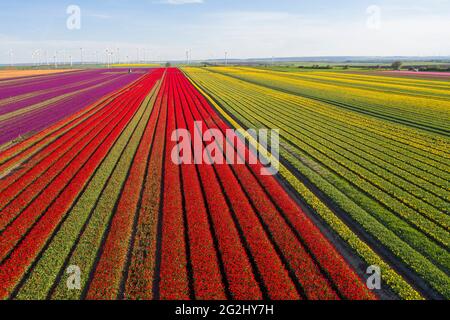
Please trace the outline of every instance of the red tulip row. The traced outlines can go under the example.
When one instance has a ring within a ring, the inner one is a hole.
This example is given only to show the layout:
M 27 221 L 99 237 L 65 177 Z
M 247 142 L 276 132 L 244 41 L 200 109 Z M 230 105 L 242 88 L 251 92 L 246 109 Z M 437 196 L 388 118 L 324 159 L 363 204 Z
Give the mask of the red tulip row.
M 155 104 L 136 153 L 127 179 L 123 188 L 118 205 L 110 226 L 109 232 L 103 247 L 103 251 L 96 269 L 86 297 L 88 299 L 116 299 L 119 294 L 120 285 L 122 278 L 122 274 L 126 262 L 130 240 L 133 233 L 133 227 L 135 215 L 138 210 L 141 193 L 141 189 L 143 188 L 145 173 L 155 135 L 155 131 L 160 114 L 161 104 Z
M 207 300 L 222 300 L 226 299 L 225 289 L 223 283 L 217 253 L 215 248 L 213 236 L 211 232 L 208 217 L 205 200 L 202 194 L 202 187 L 197 168 L 193 165 L 181 165 L 182 177 L 182 185 L 185 207 L 185 222 L 188 227 L 187 231 L 189 242 L 188 244 L 190 252 L 190 262 L 192 270 L 194 295 L 196 299 Z M 179 89 L 176 77 L 174 98 L 176 102 L 175 107 L 176 122 L 178 129 L 188 129 L 183 114 L 188 105 L 184 94 Z
M 217 176 L 220 181 L 227 196 L 234 216 L 235 223 L 237 224 L 244 239 L 243 245 L 247 247 L 250 254 L 256 266 L 257 272 L 267 292 L 268 297 L 272 299 L 298 299 L 300 298 L 294 284 L 264 229 L 258 219 L 257 214 L 246 195 L 245 191 L 240 184 L 232 170 L 232 166 L 225 164 L 214 164 Z M 179 73 L 177 82 L 180 86 L 180 89 L 188 98 L 189 103 L 185 111 L 190 114 L 187 121 L 205 121 L 196 111 L 196 101 L 193 102 L 190 91 L 192 89 L 186 81 L 183 75 Z
M 175 102 L 173 97 L 174 89 L 174 80 L 171 69 L 168 72 L 168 80 L 169 84 L 166 89 L 168 114 L 167 121 L 164 172 L 163 205 L 162 224 L 160 288 L 159 289 L 161 299 L 174 299 L 178 300 L 183 299 L 189 299 L 188 277 L 186 268 L 187 264 L 187 259 L 185 247 L 185 230 L 183 214 L 183 198 L 180 181 L 180 167 L 171 161 L 171 151 L 176 147 L 176 142 L 171 140 L 172 132 L 176 129 L 175 116 Z
M 155 106 L 161 110 L 155 134 L 154 140 L 144 181 L 140 206 L 138 212 L 137 224 L 131 254 L 127 280 L 126 278 L 124 297 L 125 299 L 140 300 L 148 300 L 154 298 L 153 285 L 155 278 L 155 265 L 156 261 L 155 256 L 157 244 L 157 228 L 159 216 L 159 211 L 161 203 L 161 188 L 164 153 L 165 137 L 167 113 L 166 101 L 168 97 L 164 94 L 166 91 L 167 81 L 165 80 L 162 85 Z
M 176 146 L 174 142 L 169 142 L 175 127 L 175 113 L 180 120 L 182 110 L 178 96 L 174 97 L 176 76 L 178 71 L 171 69 L 167 72 L 172 85 L 169 89 L 169 97 L 167 103 L 169 113 L 166 142 L 165 194 L 163 212 L 163 219 L 161 273 L 160 290 L 161 298 L 178 298 L 186 299 L 190 297 L 187 272 L 186 245 L 191 249 L 199 246 L 192 234 L 193 225 L 189 224 L 193 217 L 183 219 L 183 211 L 179 210 L 181 203 L 179 167 L 171 162 L 171 151 Z M 251 264 L 239 239 L 239 235 L 234 225 L 230 210 L 214 172 L 213 168 L 209 166 L 197 166 L 206 197 L 208 210 L 210 213 L 217 239 L 220 252 L 224 260 L 228 262 L 224 264 L 225 273 L 229 276 L 229 287 L 232 297 L 238 299 L 254 299 L 262 296 L 253 274 Z M 193 259 L 189 260 L 192 266 L 193 296 L 209 295 L 216 296 L 222 293 L 222 286 L 218 285 L 218 274 L 214 272 L 215 277 L 212 282 L 211 292 L 207 292 L 208 288 L 202 288 L 202 281 L 209 276 L 205 271 L 215 270 L 216 258 L 211 260 L 202 259 L 201 265 L 214 264 L 206 267 L 193 266 Z M 188 244 L 184 243 L 183 229 L 186 224 L 188 229 L 187 233 Z M 198 193 L 189 198 L 191 202 L 194 196 L 198 197 L 197 203 L 201 202 L 202 193 Z M 207 214 L 201 206 L 194 214 L 201 215 Z M 187 193 L 192 186 L 186 184 L 182 191 Z M 187 202 L 188 197 L 184 197 L 185 208 L 192 207 Z M 191 255 L 198 260 L 198 252 L 190 251 Z M 192 128 L 194 122 L 187 119 L 188 127 Z M 178 201 L 178 207 L 173 206 L 173 200 Z M 174 212 L 178 214 L 178 219 L 174 222 Z M 174 241 L 174 233 L 176 233 L 178 241 Z M 200 236 L 208 238 L 208 234 Z M 178 186 L 174 191 L 174 185 Z M 191 245 L 192 240 L 195 244 Z
M 210 218 L 216 239 L 219 253 L 223 261 L 223 267 L 226 277 L 230 295 L 232 299 L 241 300 L 258 299 L 262 298 L 262 293 L 254 275 L 250 261 L 244 248 L 241 243 L 239 233 L 234 223 L 231 210 L 228 205 L 226 197 L 218 180 L 215 171 L 213 167 L 209 165 L 197 165 L 203 190 L 206 200 L 207 208 L 210 214 Z M 194 121 L 190 118 L 186 118 L 189 130 L 194 132 Z
M 333 299 L 337 298 L 336 293 L 332 292 L 330 285 L 323 276 L 319 277 L 319 266 L 332 284 L 336 287 L 341 296 L 348 299 L 374 299 L 375 297 L 368 289 L 333 246 L 323 235 L 273 177 L 259 175 L 262 165 L 259 163 L 247 165 L 251 172 L 240 166 L 233 166 L 237 173 L 241 178 L 242 184 L 253 197 L 255 205 L 259 207 L 259 211 L 270 228 L 274 238 L 279 239 L 280 248 L 288 258 L 308 298 L 323 299 L 327 297 Z M 219 127 L 224 133 L 229 127 L 220 118 L 198 91 L 193 88 L 192 91 L 197 100 L 204 118 L 214 128 Z M 265 203 L 267 199 L 256 185 L 256 180 L 266 190 L 273 204 Z M 297 241 L 293 240 L 296 235 L 301 239 L 301 243 L 292 245 Z M 241 156 L 248 160 L 248 150 L 246 148 L 246 154 Z M 316 267 L 310 257 L 305 259 L 309 253 L 315 261 Z M 280 213 L 274 213 L 274 205 Z M 293 231 L 289 230 L 291 225 Z
M 103 159 L 122 131 L 138 109 L 148 92 L 148 87 L 155 83 L 156 79 L 152 74 L 139 81 L 145 86 L 139 86 L 134 90 L 124 93 L 121 100 L 122 112 L 108 122 L 103 130 L 78 155 L 76 161 L 71 162 L 61 173 L 62 168 L 51 167 L 53 170 L 61 172 L 33 201 L 0 235 L 1 246 L 0 251 L 0 260 L 3 260 L 0 269 L 0 298 L 4 297 L 10 293 L 14 286 L 34 259 L 59 223 L 85 185 L 96 168 Z

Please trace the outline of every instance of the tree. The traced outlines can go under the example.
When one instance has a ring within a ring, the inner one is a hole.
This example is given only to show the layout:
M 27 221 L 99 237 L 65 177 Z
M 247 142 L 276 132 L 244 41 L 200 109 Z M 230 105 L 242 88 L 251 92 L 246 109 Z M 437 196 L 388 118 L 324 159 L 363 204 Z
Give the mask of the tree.
M 171 63 L 169 62 L 168 61 L 165 65 L 165 67 L 169 68 L 170 66 L 171 68 Z
M 391 64 L 392 69 L 396 70 L 400 70 L 401 66 L 402 66 L 402 62 L 400 61 L 396 61 L 392 63 L 392 66 Z

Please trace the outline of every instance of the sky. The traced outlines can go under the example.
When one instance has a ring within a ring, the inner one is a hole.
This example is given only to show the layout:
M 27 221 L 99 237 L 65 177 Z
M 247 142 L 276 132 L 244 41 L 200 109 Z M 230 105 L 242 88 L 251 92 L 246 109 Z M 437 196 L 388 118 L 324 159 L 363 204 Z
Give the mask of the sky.
M 0 64 L 33 62 L 48 60 L 80 61 L 82 54 L 85 61 L 106 60 L 109 52 L 110 60 L 186 60 L 186 50 L 190 50 L 193 60 L 212 59 L 223 59 L 226 51 L 229 58 L 243 58 L 319 56 L 450 56 L 450 0 L 260 0 L 40 0 L 0 1 Z

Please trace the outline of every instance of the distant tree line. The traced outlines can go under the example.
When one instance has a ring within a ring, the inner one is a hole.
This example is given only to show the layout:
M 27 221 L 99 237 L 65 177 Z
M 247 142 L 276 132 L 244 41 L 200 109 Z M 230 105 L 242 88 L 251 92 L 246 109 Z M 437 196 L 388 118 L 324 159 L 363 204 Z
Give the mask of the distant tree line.
M 326 66 L 316 65 L 318 64 L 311 66 L 298 66 L 298 68 L 303 69 L 333 69 L 333 67 L 329 65 L 324 65 Z

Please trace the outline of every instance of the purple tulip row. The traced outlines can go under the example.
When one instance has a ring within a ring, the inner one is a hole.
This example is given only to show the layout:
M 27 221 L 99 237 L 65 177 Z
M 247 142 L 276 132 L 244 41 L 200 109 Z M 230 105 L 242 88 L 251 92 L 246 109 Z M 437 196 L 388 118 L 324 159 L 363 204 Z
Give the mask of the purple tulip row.
M 0 81 L 0 102 L 5 99 L 26 94 L 31 96 L 5 105 L 0 105 L 0 116 L 7 117 L 9 113 L 26 108 L 30 108 L 25 113 L 4 119 L 0 119 L 0 146 L 21 136 L 40 131 L 60 120 L 67 117 L 88 106 L 103 97 L 123 87 L 136 80 L 145 73 L 151 71 L 147 69 L 133 69 L 133 73 L 128 73 L 128 69 L 121 69 L 107 70 L 103 69 L 75 72 L 32 78 L 23 80 L 15 83 L 11 86 L 5 85 Z M 32 107 L 43 102 L 66 95 L 71 93 L 75 94 L 55 102 L 43 105 L 35 110 Z

